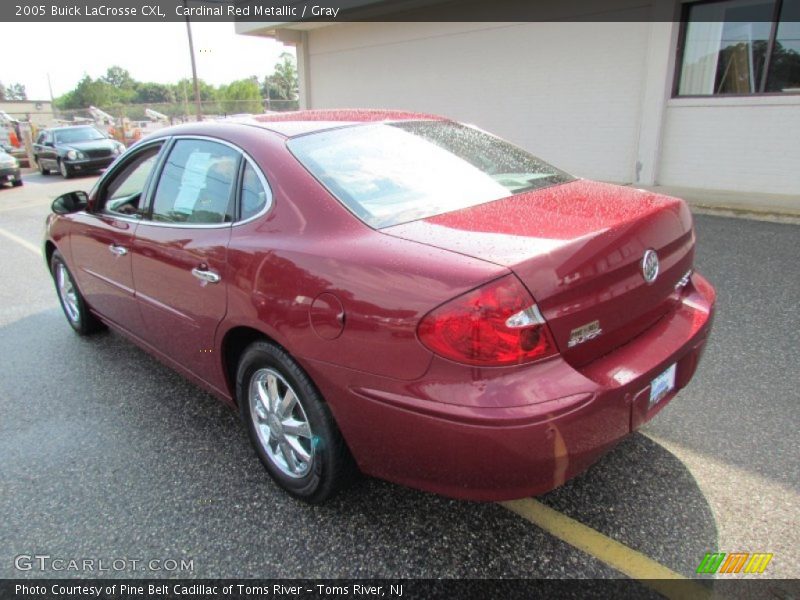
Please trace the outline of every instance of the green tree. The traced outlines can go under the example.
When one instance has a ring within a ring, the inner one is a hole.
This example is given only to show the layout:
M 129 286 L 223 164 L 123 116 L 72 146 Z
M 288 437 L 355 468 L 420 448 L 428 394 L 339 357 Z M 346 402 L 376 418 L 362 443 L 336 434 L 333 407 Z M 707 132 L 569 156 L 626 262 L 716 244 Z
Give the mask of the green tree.
M 111 85 L 118 88 L 124 88 L 133 89 L 137 84 L 130 74 L 128 70 L 118 66 L 112 66 L 107 69 L 105 76 L 101 77 L 102 80 Z
M 776 41 L 772 56 L 766 91 L 771 92 L 780 92 L 786 89 L 800 89 L 800 52 L 790 47 L 786 47 L 778 41 Z
M 235 81 L 227 85 L 223 85 L 219 87 L 218 95 L 222 111 L 227 114 L 246 113 L 260 113 L 263 109 L 260 89 L 256 77 Z
M 287 52 L 280 54 L 280 60 L 275 66 L 272 74 L 266 77 L 262 86 L 262 93 L 264 97 L 273 100 L 295 100 L 298 95 L 298 77 L 295 57 Z
M 129 103 L 135 101 L 137 88 L 140 84 L 136 82 L 127 70 L 117 66 L 113 66 L 108 68 L 105 75 L 97 80 L 107 84 L 112 87 L 114 91 L 112 95 L 113 101 L 119 103 Z
M 108 106 L 116 101 L 118 95 L 115 87 L 101 79 L 94 80 L 86 74 L 78 84 L 74 90 L 75 96 L 75 101 L 79 104 L 68 108 L 85 108 L 91 106 L 101 107 Z
M 0 100 L 27 100 L 27 95 L 25 85 L 18 83 L 13 83 L 6 86 L 0 82 Z
M 184 101 L 184 90 L 190 104 L 194 102 L 195 95 L 194 90 L 194 85 L 192 79 L 188 78 L 184 78 L 176 83 L 173 87 L 176 98 L 180 101 Z M 209 84 L 201 79 L 198 79 L 198 85 L 202 102 L 212 102 L 216 100 L 216 90 L 213 85 Z
M 174 88 L 168 85 L 150 82 L 137 84 L 134 101 L 138 103 L 172 103 L 176 100 Z

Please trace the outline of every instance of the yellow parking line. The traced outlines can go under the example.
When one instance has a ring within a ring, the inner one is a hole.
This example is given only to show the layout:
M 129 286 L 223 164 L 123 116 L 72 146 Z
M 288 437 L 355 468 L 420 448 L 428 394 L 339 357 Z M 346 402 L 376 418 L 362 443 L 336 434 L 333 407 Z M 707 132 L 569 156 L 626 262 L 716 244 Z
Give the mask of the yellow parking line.
M 524 518 L 559 539 L 588 554 L 670 599 L 697 598 L 711 598 L 711 590 L 677 573 L 639 552 L 531 498 L 502 502 L 500 505 Z
M 26 249 L 38 255 L 41 255 L 41 249 L 37 246 L 18 236 L 10 232 L 0 228 L 0 234 L 10 240 L 20 245 Z

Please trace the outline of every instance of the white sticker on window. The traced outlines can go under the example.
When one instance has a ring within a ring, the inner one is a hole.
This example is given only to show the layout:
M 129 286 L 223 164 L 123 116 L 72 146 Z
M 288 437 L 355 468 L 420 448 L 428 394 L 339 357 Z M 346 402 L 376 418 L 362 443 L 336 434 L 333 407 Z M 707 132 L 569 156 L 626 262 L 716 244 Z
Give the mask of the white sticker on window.
M 181 187 L 175 202 L 173 210 L 180 213 L 191 214 L 194 209 L 201 191 L 204 189 L 212 155 L 209 153 L 195 151 L 188 157 L 181 181 Z

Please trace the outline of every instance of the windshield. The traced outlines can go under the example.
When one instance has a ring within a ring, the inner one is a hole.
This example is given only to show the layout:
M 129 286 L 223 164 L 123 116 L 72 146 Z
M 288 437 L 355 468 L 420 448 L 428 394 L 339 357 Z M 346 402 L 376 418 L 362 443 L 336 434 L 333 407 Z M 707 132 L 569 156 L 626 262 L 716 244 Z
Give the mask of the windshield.
M 382 228 L 465 208 L 572 180 L 570 176 L 503 140 L 471 127 L 451 122 L 425 121 L 407 121 L 346 127 L 298 137 L 288 141 L 289 148 L 302 164 L 352 212 L 371 227 Z
M 66 144 L 78 142 L 87 141 L 106 139 L 106 137 L 96 129 L 93 127 L 88 126 L 86 127 L 81 127 L 54 131 L 55 141 L 58 144 Z

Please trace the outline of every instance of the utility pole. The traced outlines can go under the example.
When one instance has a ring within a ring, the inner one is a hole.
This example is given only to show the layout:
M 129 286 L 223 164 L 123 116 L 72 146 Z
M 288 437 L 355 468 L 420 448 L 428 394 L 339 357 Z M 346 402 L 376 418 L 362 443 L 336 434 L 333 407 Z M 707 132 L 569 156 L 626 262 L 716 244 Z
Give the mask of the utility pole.
M 54 100 L 54 99 L 52 86 L 49 72 L 48 71 L 47 76 L 47 77 L 49 92 L 51 104 L 51 106 Z
M 188 14 L 188 10 L 185 10 L 186 18 L 187 33 L 189 45 L 190 55 L 195 96 L 197 115 L 197 121 L 202 121 L 202 109 L 198 79 L 197 74 L 190 20 Z M 187 8 L 187 0 L 183 0 L 183 4 L 185 9 Z
M 184 101 L 184 113 L 183 122 L 188 122 L 188 96 L 185 83 L 185 80 L 182 80 L 181 83 Z
M 54 115 L 56 114 L 56 109 L 55 105 L 53 92 L 52 85 L 49 72 L 47 73 L 47 77 L 50 99 L 50 108 Z

